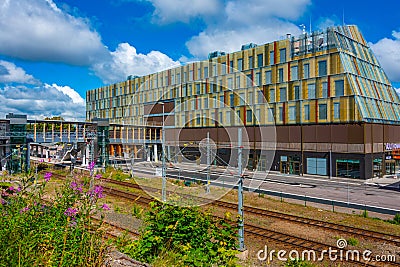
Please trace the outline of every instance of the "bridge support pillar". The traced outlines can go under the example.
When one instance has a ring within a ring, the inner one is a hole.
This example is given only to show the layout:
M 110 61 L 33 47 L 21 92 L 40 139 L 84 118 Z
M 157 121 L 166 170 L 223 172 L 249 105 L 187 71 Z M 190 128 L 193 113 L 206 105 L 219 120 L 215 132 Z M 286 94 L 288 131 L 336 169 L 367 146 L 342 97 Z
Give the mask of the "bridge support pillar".
M 147 156 L 146 154 L 147 158 L 147 161 L 150 162 L 150 151 L 151 147 L 149 146 L 148 145 L 146 152 Z
M 158 155 L 157 146 L 158 145 L 154 144 L 154 162 L 158 162 Z

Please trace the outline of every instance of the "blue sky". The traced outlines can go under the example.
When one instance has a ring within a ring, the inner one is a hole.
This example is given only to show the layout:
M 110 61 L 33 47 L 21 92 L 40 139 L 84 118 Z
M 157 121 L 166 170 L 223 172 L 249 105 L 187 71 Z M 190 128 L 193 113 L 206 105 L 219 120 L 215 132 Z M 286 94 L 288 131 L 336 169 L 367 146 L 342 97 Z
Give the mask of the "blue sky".
M 345 24 L 357 24 L 395 87 L 400 89 L 400 22 L 397 17 L 400 4 L 397 0 L 375 2 L 377 1 L 273 0 L 103 0 L 98 1 L 70 0 L 0 0 L 0 112 L 2 118 L 9 112 L 28 114 L 31 118 L 58 115 L 71 119 L 84 119 L 85 113 L 84 99 L 86 90 L 126 79 L 126 75 L 143 75 L 195 60 L 205 59 L 210 51 L 219 50 L 232 52 L 240 49 L 241 45 L 249 42 L 266 43 L 291 33 L 295 35 L 302 33 L 299 25 L 305 24 L 308 30 L 322 29 L 329 26 L 342 24 L 344 18 Z

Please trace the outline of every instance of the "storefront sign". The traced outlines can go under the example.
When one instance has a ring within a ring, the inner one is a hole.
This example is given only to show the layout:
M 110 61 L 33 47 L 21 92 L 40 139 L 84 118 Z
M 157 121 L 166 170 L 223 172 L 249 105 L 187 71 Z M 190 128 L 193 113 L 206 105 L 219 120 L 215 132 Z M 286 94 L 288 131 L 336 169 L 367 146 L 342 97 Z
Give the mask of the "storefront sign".
M 281 156 L 281 162 L 287 162 L 287 156 Z
M 389 151 L 396 150 L 400 150 L 400 144 L 390 143 L 386 143 L 386 150 Z
M 384 158 L 387 160 L 391 160 L 392 158 L 392 156 L 390 155 L 388 155 Z

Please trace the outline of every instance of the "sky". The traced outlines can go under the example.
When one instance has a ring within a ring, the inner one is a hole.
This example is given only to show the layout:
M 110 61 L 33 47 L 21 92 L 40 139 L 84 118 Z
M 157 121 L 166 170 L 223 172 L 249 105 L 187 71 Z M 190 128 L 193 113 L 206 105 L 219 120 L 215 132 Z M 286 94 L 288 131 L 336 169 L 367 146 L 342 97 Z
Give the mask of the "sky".
M 85 120 L 85 91 L 124 80 L 129 75 L 145 75 L 192 61 L 206 59 L 209 52 L 217 50 L 231 52 L 240 50 L 241 45 L 251 42 L 261 44 L 271 42 L 289 33 L 295 36 L 301 33 L 301 24 L 306 25 L 306 31 L 317 30 L 344 23 L 357 25 L 374 52 L 396 90 L 400 93 L 400 21 L 398 17 L 399 0 L 366 1 L 286 0 L 100 0 L 96 1 L 80 0 L 0 0 L 0 119 L 10 112 L 25 114 L 30 118 L 61 116 L 69 120 Z

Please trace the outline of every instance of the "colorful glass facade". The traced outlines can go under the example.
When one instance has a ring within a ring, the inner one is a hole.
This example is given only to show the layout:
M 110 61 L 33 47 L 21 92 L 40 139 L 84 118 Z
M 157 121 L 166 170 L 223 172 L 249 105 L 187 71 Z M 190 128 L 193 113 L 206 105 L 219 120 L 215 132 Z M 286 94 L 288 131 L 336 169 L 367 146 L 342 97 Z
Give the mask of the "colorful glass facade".
M 330 28 L 325 31 L 288 38 L 259 46 L 253 45 L 243 46 L 241 51 L 228 54 L 215 52 L 208 60 L 192 63 L 141 77 L 130 77 L 125 81 L 87 91 L 86 100 L 87 112 L 86 116 L 88 120 L 95 118 L 109 118 L 111 122 L 120 123 L 146 124 L 146 106 L 162 101 L 173 101 L 174 105 L 175 127 L 214 127 L 214 120 L 225 126 L 233 126 L 239 123 L 247 125 L 283 125 L 363 122 L 375 122 L 393 124 L 400 124 L 400 100 L 382 68 L 356 26 L 339 26 Z

